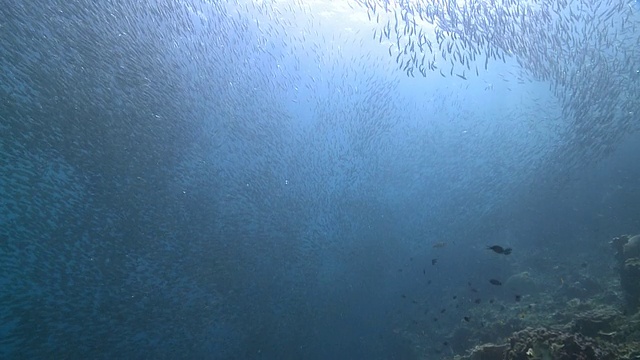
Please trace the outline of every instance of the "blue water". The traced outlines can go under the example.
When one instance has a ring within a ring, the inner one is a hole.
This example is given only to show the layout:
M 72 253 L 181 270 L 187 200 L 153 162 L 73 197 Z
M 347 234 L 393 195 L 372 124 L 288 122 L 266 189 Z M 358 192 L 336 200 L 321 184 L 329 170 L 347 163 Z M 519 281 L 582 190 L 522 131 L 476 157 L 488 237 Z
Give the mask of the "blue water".
M 635 44 L 619 43 L 619 55 L 581 61 L 557 49 L 543 56 L 528 41 L 574 40 L 563 32 L 533 39 L 514 35 L 503 47 L 527 44 L 527 49 L 499 58 L 503 51 L 462 64 L 436 50 L 432 69 L 407 74 L 416 46 L 397 51 L 399 38 L 386 25 L 381 1 L 370 21 L 364 4 L 188 2 L 158 1 L 152 4 L 129 2 L 8 1 L 0 13 L 0 179 L 0 359 L 389 359 L 450 358 L 484 342 L 497 341 L 530 324 L 520 319 L 530 303 L 550 309 L 568 302 L 591 278 L 599 290 L 578 292 L 585 300 L 617 291 L 611 237 L 638 231 L 640 159 L 635 122 L 628 117 L 640 111 L 632 100 L 636 86 L 622 54 L 634 54 Z M 508 279 L 527 271 L 539 287 L 517 291 L 507 286 Z M 509 256 L 491 253 L 485 247 L 497 244 L 514 249 Z M 424 24 L 423 34 L 437 46 L 433 25 Z M 607 79 L 616 79 L 617 94 L 606 89 Z M 622 72 L 604 77 L 597 66 Z M 615 117 L 607 123 L 605 109 L 615 109 Z M 493 286 L 488 280 L 499 279 L 505 286 Z

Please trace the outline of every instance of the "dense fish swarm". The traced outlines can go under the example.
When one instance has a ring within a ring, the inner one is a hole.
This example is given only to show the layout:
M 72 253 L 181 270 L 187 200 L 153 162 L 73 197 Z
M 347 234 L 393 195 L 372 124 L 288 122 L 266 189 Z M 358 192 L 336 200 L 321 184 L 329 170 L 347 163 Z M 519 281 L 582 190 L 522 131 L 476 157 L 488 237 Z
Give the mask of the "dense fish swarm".
M 454 76 L 465 79 L 489 68 L 491 60 L 506 61 L 513 58 L 534 80 L 548 81 L 555 95 L 561 100 L 564 118 L 570 120 L 570 133 L 565 135 L 565 144 L 558 149 L 572 166 L 581 164 L 586 159 L 598 159 L 609 153 L 625 133 L 638 129 L 637 119 L 640 109 L 640 66 L 637 61 L 640 55 L 640 40 L 636 10 L 632 2 L 611 0 L 561 1 L 522 1 L 508 0 L 474 1 L 440 0 L 432 1 L 355 1 L 366 9 L 369 19 L 379 24 L 373 35 L 381 42 L 390 43 L 389 55 L 394 57 L 400 69 L 409 76 L 438 74 L 443 77 Z

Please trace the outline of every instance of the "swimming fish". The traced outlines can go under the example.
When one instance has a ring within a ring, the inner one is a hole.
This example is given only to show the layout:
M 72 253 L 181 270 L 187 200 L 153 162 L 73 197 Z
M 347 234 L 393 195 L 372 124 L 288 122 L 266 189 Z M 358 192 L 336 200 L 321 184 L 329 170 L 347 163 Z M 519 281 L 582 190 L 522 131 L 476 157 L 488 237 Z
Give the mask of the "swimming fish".
M 493 285 L 499 286 L 503 284 L 498 280 L 494 279 L 490 279 L 489 282 Z
M 502 246 L 496 245 L 492 245 L 494 246 L 487 246 L 487 249 L 491 250 L 499 254 L 509 255 L 511 253 L 512 249 L 510 248 L 503 248 Z

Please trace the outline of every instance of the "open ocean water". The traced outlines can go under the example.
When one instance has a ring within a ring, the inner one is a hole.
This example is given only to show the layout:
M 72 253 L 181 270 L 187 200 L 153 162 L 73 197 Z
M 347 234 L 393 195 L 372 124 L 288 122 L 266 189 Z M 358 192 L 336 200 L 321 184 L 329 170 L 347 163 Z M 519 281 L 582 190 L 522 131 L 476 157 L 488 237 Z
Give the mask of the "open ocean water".
M 640 215 L 640 4 L 626 0 L 343 0 L 138 0 L 0 0 L 0 359 L 640 359 L 640 239 Z

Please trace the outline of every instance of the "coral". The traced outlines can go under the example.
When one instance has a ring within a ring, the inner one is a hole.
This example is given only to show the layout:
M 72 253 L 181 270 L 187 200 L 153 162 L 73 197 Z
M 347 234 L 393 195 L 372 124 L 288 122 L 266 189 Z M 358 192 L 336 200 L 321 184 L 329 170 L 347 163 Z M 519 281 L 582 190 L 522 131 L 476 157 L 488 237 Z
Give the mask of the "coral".
M 567 301 L 566 305 L 570 308 L 577 308 L 581 306 L 583 304 L 579 298 L 572 298 L 571 300 Z
M 622 236 L 614 237 L 610 242 L 611 246 L 614 247 L 616 260 L 620 263 L 624 263 L 625 258 L 624 257 L 624 246 L 628 241 L 630 237 L 629 235 L 620 235 Z
M 507 360 L 611 360 L 619 358 L 615 348 L 611 345 L 605 342 L 599 343 L 595 340 L 578 334 L 543 328 L 532 329 L 531 327 L 512 334 L 509 344 L 509 349 L 506 350 L 502 359 Z
M 621 359 L 621 354 L 616 346 L 604 340 L 598 340 L 584 336 L 578 333 L 573 333 L 558 329 L 538 328 L 526 328 L 511 335 L 508 343 L 503 345 L 487 344 L 475 347 L 465 356 L 456 356 L 455 360 L 610 360 Z
M 502 360 L 505 352 L 509 348 L 508 344 L 504 344 L 498 345 L 489 343 L 474 347 L 469 353 L 470 354 L 463 357 L 456 357 L 455 360 Z
M 636 235 L 628 239 L 628 241 L 624 244 L 623 248 L 623 252 L 625 259 L 634 258 L 639 258 L 640 256 L 640 235 Z
M 613 238 L 610 243 L 616 252 L 616 258 L 619 263 L 623 263 L 626 259 L 633 258 L 640 258 L 640 234 L 635 236 L 627 235 L 623 235 Z
M 590 337 L 600 336 L 603 334 L 608 334 L 613 330 L 615 321 L 619 318 L 620 314 L 615 308 L 608 306 L 600 306 L 596 308 L 576 315 L 572 325 L 572 330 L 586 336 L 592 336 Z

